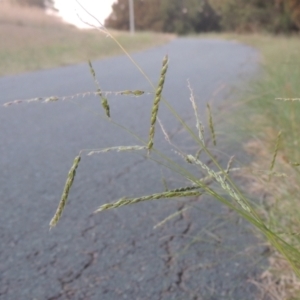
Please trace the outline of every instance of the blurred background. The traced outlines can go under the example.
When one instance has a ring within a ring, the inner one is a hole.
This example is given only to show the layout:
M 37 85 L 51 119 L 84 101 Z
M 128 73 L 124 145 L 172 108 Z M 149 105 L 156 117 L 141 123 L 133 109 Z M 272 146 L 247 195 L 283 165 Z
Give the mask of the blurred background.
M 81 2 L 88 11 L 113 32 L 128 51 L 144 49 L 167 42 L 177 34 L 181 35 L 205 33 L 261 33 L 290 34 L 300 31 L 300 2 L 296 0 L 180 0 L 102 0 L 96 1 L 86 0 Z M 109 39 L 105 39 L 105 44 L 100 41 L 106 37 L 90 26 L 99 26 L 96 20 L 84 11 L 77 0 L 1 0 L 0 5 L 0 37 L 3 42 L 0 48 L 0 76 L 76 63 L 120 53 L 120 49 Z M 91 30 L 77 30 L 88 28 Z M 131 30 L 131 36 L 127 33 Z

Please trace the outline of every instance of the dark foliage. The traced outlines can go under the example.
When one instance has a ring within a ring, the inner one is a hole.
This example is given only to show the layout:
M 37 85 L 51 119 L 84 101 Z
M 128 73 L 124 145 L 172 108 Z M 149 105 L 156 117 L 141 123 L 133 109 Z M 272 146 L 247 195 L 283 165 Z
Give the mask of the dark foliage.
M 230 31 L 247 32 L 266 31 L 275 33 L 297 31 L 300 29 L 300 0 L 135 0 L 134 3 L 136 27 L 139 30 L 147 30 L 169 32 L 184 34 L 194 32 L 202 32 L 224 30 Z M 129 9 L 128 0 L 118 0 L 113 6 L 113 12 L 106 21 L 106 26 L 123 30 L 127 30 L 129 26 Z
M 248 32 L 259 31 L 267 31 L 276 33 L 283 32 L 288 32 L 295 31 L 300 29 L 300 0 L 209 0 L 209 1 L 213 8 L 219 15 L 221 19 L 221 26 L 223 30 Z
M 219 17 L 206 0 L 135 0 L 134 3 L 135 18 L 136 28 L 139 30 L 146 30 L 170 32 L 182 34 L 190 32 L 199 32 L 215 30 L 219 30 Z M 127 30 L 129 26 L 129 7 L 128 0 L 119 0 L 112 6 L 113 11 L 104 24 L 109 27 L 123 30 Z

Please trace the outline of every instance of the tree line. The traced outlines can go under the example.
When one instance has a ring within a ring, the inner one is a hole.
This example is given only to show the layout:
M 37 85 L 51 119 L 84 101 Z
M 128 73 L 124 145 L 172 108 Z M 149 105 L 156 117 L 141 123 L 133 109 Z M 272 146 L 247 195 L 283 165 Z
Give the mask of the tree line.
M 134 0 L 135 23 L 137 30 L 147 30 L 161 32 L 166 32 L 182 34 L 215 31 L 226 31 L 249 32 L 264 31 L 276 33 L 285 32 L 300 31 L 300 0 Z M 106 19 L 105 24 L 107 27 L 121 30 L 129 30 L 129 0 L 118 0 L 113 4 L 111 15 Z M 9 0 L 22 5 L 29 5 L 44 8 L 53 5 L 53 0 Z
M 181 34 L 214 31 L 226 31 L 249 32 L 265 31 L 274 33 L 300 31 L 300 0 L 134 0 L 135 23 L 137 30 L 146 30 L 175 33 Z M 123 30 L 128 30 L 129 24 L 129 0 L 117 0 L 112 7 L 113 10 L 110 16 L 106 19 L 105 24 L 108 27 Z

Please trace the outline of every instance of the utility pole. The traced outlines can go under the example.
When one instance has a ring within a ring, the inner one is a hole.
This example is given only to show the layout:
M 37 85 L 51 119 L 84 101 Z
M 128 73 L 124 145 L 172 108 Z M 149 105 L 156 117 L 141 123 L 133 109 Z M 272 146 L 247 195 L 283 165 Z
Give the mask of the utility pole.
M 134 5 L 133 0 L 129 0 L 129 14 L 130 32 L 133 36 L 135 32 L 135 28 L 134 13 Z

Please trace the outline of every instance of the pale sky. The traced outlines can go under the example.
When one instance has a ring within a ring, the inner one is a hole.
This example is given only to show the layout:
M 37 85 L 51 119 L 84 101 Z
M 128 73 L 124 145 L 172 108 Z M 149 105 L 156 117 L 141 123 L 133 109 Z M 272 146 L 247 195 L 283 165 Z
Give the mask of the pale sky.
M 76 13 L 77 12 L 83 20 L 98 26 L 95 21 L 84 12 L 76 2 L 75 0 L 55 0 L 55 7 L 59 10 L 59 14 L 66 22 L 71 23 L 80 28 L 88 28 L 88 26 L 80 21 Z M 111 12 L 111 5 L 117 0 L 78 0 L 88 11 L 96 17 L 103 23 L 106 18 L 108 17 Z

